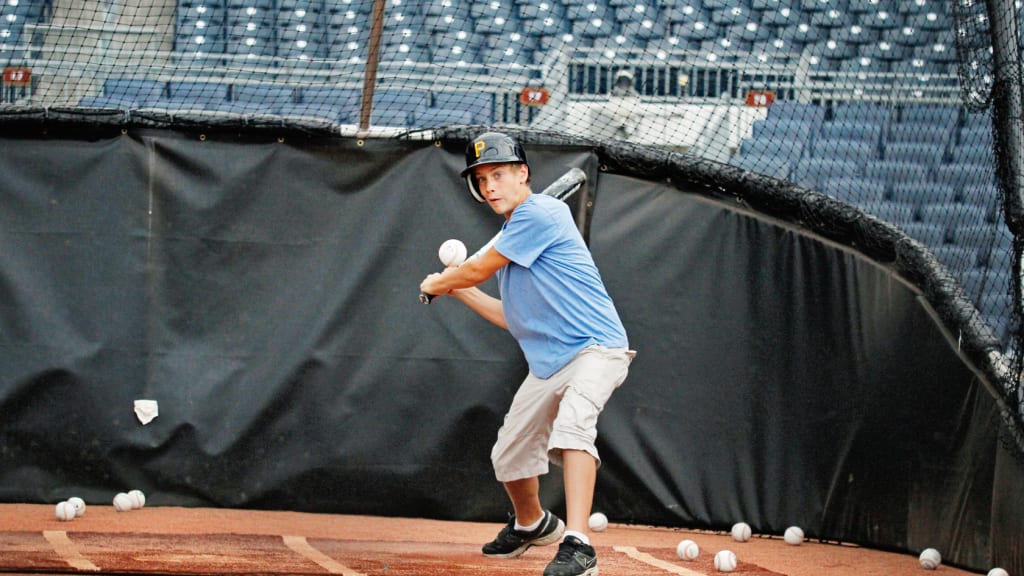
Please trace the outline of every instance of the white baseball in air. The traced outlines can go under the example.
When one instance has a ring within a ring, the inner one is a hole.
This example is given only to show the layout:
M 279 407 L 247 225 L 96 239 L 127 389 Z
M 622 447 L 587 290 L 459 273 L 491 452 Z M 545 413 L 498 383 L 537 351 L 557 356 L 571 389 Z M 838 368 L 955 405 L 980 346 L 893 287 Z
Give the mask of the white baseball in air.
M 72 497 L 67 500 L 68 503 L 72 505 L 75 509 L 76 513 L 76 517 L 80 517 L 84 515 L 86 507 L 86 505 L 83 499 L 79 497 Z
M 935 548 L 927 548 L 922 551 L 919 557 L 920 566 L 927 570 L 935 570 L 941 563 L 941 555 Z
M 688 539 L 684 539 L 678 543 L 676 550 L 677 555 L 681 560 L 690 561 L 694 560 L 699 556 L 700 550 L 698 544 L 692 540 Z
M 128 496 L 132 499 L 132 509 L 138 509 L 142 508 L 145 504 L 146 500 L 145 494 L 140 490 L 136 489 L 128 492 Z
M 721 572 L 731 572 L 737 567 L 737 557 L 732 551 L 726 550 L 721 550 L 714 556 L 714 565 L 717 570 Z
M 121 492 L 116 495 L 113 500 L 113 507 L 119 512 L 126 512 L 132 510 L 134 501 L 127 493 Z
M 76 510 L 73 504 L 66 501 L 62 501 L 56 505 L 55 514 L 58 521 L 72 521 L 76 516 Z
M 731 534 L 734 540 L 738 542 L 746 542 L 751 539 L 752 532 L 750 526 L 744 522 L 738 522 L 731 527 Z
M 464 262 L 467 256 L 467 249 L 464 243 L 457 239 L 450 239 L 442 243 L 438 251 L 438 256 L 442 264 L 448 267 L 459 266 Z
M 1008 572 L 1005 569 L 998 567 L 991 569 L 987 574 L 987 576 L 1009 576 Z
M 596 512 L 589 517 L 588 524 L 590 529 L 596 532 L 603 532 L 608 526 L 608 519 L 606 515 L 600 512 Z
M 804 540 L 804 532 L 800 527 L 792 526 L 787 528 L 784 534 L 784 539 L 787 544 L 794 545 L 800 545 Z

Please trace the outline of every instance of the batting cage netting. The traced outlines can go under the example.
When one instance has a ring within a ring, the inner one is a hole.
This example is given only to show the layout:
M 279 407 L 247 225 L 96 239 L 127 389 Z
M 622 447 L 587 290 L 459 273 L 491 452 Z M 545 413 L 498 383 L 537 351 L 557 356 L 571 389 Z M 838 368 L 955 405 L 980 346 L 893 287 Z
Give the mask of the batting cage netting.
M 1021 346 L 1022 159 L 1020 2 L 1001 0 L 337 0 L 0 0 L 0 56 L 4 69 L 0 121 L 8 125 L 57 121 L 89 125 L 279 127 L 344 136 L 425 138 L 466 136 L 482 126 L 499 126 L 537 140 L 588 143 L 602 150 L 607 163 L 645 176 L 687 180 L 860 249 L 917 282 L 964 349 L 997 383 L 1007 425 L 1019 431 Z

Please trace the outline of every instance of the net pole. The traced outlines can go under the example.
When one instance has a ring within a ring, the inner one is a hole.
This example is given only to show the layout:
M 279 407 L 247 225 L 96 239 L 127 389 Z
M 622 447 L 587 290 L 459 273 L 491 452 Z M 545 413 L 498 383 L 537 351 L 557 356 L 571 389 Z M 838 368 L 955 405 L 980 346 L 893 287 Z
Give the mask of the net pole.
M 381 38 L 383 29 L 386 0 L 374 0 L 372 12 L 372 22 L 368 45 L 368 53 L 362 93 L 359 128 L 364 133 L 369 129 L 371 118 L 373 99 L 380 53 Z

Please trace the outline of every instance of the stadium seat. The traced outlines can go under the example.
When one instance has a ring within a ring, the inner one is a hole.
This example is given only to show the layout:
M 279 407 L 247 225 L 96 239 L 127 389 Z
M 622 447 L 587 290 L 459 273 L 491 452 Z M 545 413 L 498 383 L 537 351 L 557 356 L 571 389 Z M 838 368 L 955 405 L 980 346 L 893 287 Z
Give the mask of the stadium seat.
M 790 174 L 790 164 L 788 160 L 775 154 L 767 155 L 736 155 L 729 159 L 728 164 L 746 170 L 779 179 L 786 179 Z
M 430 95 L 427 91 L 408 89 L 397 89 L 377 89 L 373 95 L 373 113 L 375 119 L 379 110 L 400 111 L 407 114 L 423 110 L 430 106 Z M 387 120 L 392 123 L 399 117 L 393 113 Z M 396 125 L 407 125 L 408 116 L 405 123 Z
M 431 107 L 448 110 L 459 110 L 469 112 L 473 123 L 490 124 L 493 120 L 494 95 L 488 92 L 470 91 L 459 91 L 451 92 L 446 91 L 433 93 L 433 103 Z
M 941 203 L 929 203 L 921 205 L 919 211 L 921 221 L 944 224 L 948 226 L 961 226 L 969 224 L 984 224 L 986 220 L 986 210 L 980 206 L 958 202 L 945 202 Z
M 293 117 L 322 119 L 341 124 L 353 124 L 358 122 L 360 109 L 361 96 L 359 90 L 333 87 L 318 87 L 303 87 L 299 93 L 300 102 L 292 105 L 282 110 L 282 114 Z
M 804 150 L 806 140 L 799 138 L 759 138 L 755 137 L 746 139 L 742 142 L 739 149 L 739 153 L 745 155 L 765 155 L 774 154 L 782 157 L 795 158 L 799 157 Z
M 931 248 L 944 245 L 947 239 L 947 232 L 946 227 L 940 224 L 921 222 L 905 222 L 900 226 L 907 235 L 914 239 Z
M 293 87 L 289 86 L 266 84 L 235 84 L 231 91 L 231 103 L 259 104 L 263 106 L 271 113 L 279 113 L 283 110 L 289 108 L 297 102 Z
M 847 28 L 853 24 L 853 19 L 852 15 L 844 10 L 836 9 L 829 9 L 812 13 L 811 15 L 810 22 L 812 26 L 831 29 L 836 29 Z
M 906 21 L 907 26 L 915 29 L 935 31 L 948 30 L 952 28 L 952 20 L 945 12 L 937 10 L 931 10 L 931 11 L 915 13 L 907 16 Z
M 164 81 L 130 78 L 111 78 L 104 82 L 103 95 L 111 98 L 129 100 L 136 105 L 144 106 L 149 103 L 157 101 L 166 95 L 167 85 Z
M 913 206 L 892 201 L 884 201 L 867 203 L 860 206 L 862 211 L 892 225 L 899 226 L 915 221 L 917 217 L 916 211 Z
M 839 160 L 847 160 L 859 162 L 865 162 L 879 158 L 879 150 L 878 145 L 864 140 L 842 139 L 832 139 L 820 138 L 808 149 L 811 156 L 823 158 L 831 158 Z
M 926 180 L 931 170 L 929 166 L 917 163 L 887 160 L 871 160 L 863 167 L 864 175 L 869 178 L 883 181 L 891 185 L 901 182 L 921 181 Z
M 822 123 L 820 133 L 821 139 L 838 139 L 859 140 L 871 143 L 878 146 L 882 143 L 883 125 L 869 121 L 847 120 L 840 119 Z
M 873 10 L 869 10 L 860 14 L 857 20 L 860 24 L 868 28 L 879 29 L 892 29 L 902 27 L 904 20 L 903 15 L 898 12 L 894 4 L 888 2 L 888 7 L 879 7 Z
M 933 175 L 933 181 L 948 184 L 955 188 L 962 189 L 975 184 L 991 184 L 995 182 L 995 177 L 993 166 L 989 163 L 982 164 L 968 163 L 951 163 L 937 166 Z
M 771 104 L 768 110 L 768 119 L 773 120 L 801 120 L 806 121 L 816 126 L 821 124 L 824 120 L 826 115 L 826 109 L 814 103 L 804 103 L 787 100 L 777 100 Z
M 992 144 L 986 143 L 973 143 L 964 143 L 955 145 L 951 147 L 951 158 L 952 162 L 961 163 L 989 164 L 994 163 L 994 152 Z
M 712 22 L 722 26 L 743 25 L 749 23 L 757 24 L 751 20 L 752 15 L 749 9 L 737 3 L 733 3 L 727 7 L 720 7 L 711 9 L 710 16 Z
M 994 143 L 994 139 L 992 131 L 992 127 L 988 118 L 984 118 L 984 123 L 977 123 L 965 124 L 960 130 L 958 137 L 958 142 L 962 145 L 985 145 L 991 147 Z
M 968 248 L 946 244 L 947 245 L 934 246 L 930 247 L 937 260 L 946 267 L 949 271 L 954 272 L 966 270 L 975 268 L 977 264 L 977 256 L 975 251 Z
M 835 178 L 828 178 L 822 183 L 821 188 L 823 192 L 843 201 L 857 206 L 884 201 L 886 192 L 885 183 L 849 177 L 837 177 Z
M 946 146 L 940 143 L 922 142 L 890 142 L 885 145 L 884 150 L 885 160 L 910 162 L 922 164 L 932 167 L 936 166 L 942 162 L 946 153 Z
M 951 186 L 927 181 L 910 181 L 893 183 L 889 188 L 889 199 L 916 206 L 920 206 L 929 203 L 952 203 L 958 201 L 958 191 Z
M 858 24 L 853 25 L 834 30 L 831 37 L 838 42 L 861 45 L 862 44 L 874 43 L 878 41 L 880 36 L 879 31 L 862 26 Z
M 437 127 L 452 125 L 468 125 L 476 123 L 472 113 L 467 110 L 436 108 L 431 107 L 413 113 L 411 122 L 414 127 L 422 128 Z
M 809 157 L 800 159 L 790 174 L 790 179 L 794 182 L 809 189 L 820 189 L 823 183 L 829 178 L 844 177 L 862 177 L 862 162 L 850 160 L 838 160 L 830 158 Z
M 832 117 L 833 121 L 855 122 L 869 122 L 876 123 L 883 127 L 883 132 L 888 125 L 891 116 L 894 109 L 887 105 L 878 104 L 867 102 L 844 102 L 833 107 L 832 112 Z
M 1004 270 L 989 269 L 984 267 L 976 267 L 964 271 L 960 274 L 961 286 L 967 296 L 978 302 L 983 295 L 991 293 L 998 293 L 1009 289 L 1010 274 Z
M 883 40 L 864 44 L 860 46 L 858 53 L 860 56 L 885 61 L 895 61 L 904 59 L 908 52 L 906 46 Z
M 905 123 L 891 123 L 886 138 L 887 143 L 900 143 L 911 142 L 940 144 L 946 147 L 951 141 L 952 129 L 947 126 L 917 123 Z
M 149 108 L 183 111 L 192 111 L 215 110 L 228 103 L 228 98 L 230 86 L 228 84 L 213 82 L 168 82 L 168 95 L 145 106 Z
M 899 109 L 898 120 L 901 123 L 915 123 L 945 126 L 951 130 L 958 123 L 959 117 L 959 111 L 957 107 L 952 105 L 908 104 Z
M 827 37 L 827 32 L 820 28 L 811 25 L 808 19 L 801 18 L 799 22 L 791 25 L 787 25 L 779 27 L 774 30 L 776 36 L 781 39 L 788 40 L 806 47 L 808 45 L 825 40 Z

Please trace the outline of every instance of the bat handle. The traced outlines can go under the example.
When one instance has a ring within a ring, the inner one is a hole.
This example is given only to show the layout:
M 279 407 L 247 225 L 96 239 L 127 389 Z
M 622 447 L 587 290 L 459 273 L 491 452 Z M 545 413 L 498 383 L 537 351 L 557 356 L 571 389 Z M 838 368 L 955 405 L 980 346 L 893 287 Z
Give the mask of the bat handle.
M 424 293 L 420 293 L 419 298 L 420 302 L 424 304 L 430 304 L 432 300 L 437 296 L 435 295 Z

